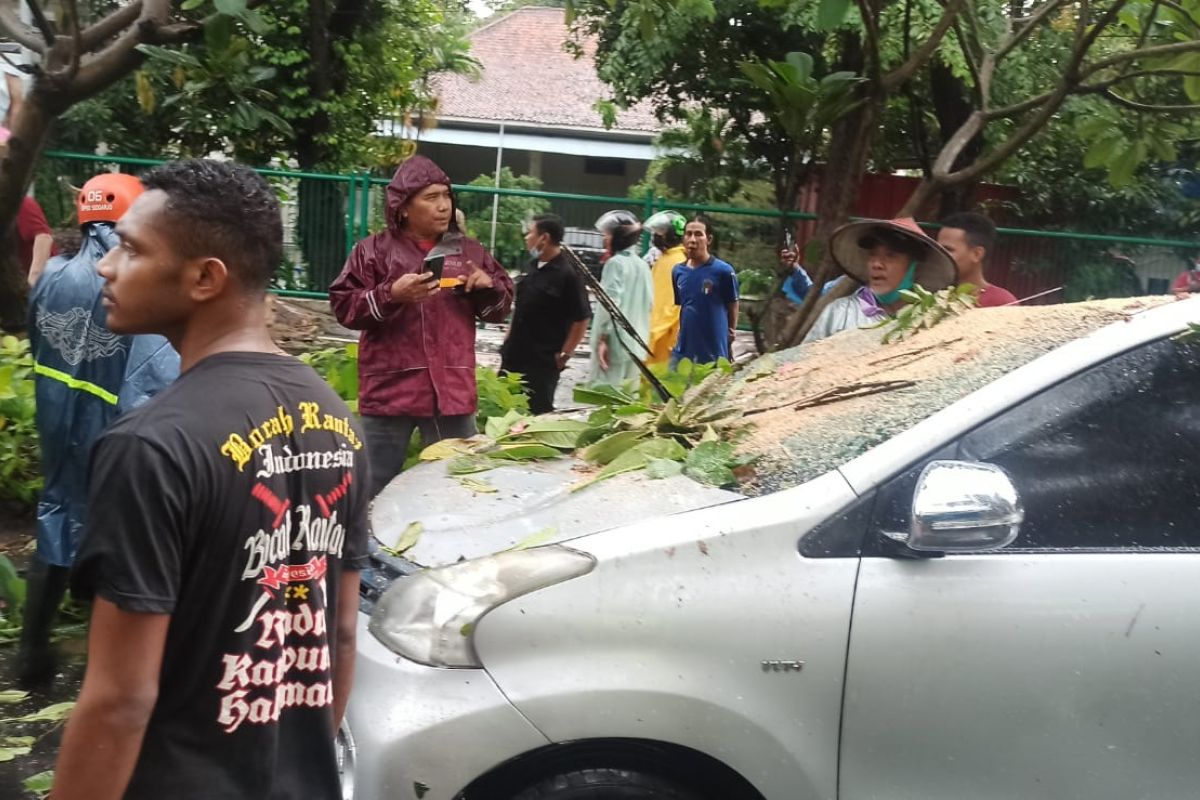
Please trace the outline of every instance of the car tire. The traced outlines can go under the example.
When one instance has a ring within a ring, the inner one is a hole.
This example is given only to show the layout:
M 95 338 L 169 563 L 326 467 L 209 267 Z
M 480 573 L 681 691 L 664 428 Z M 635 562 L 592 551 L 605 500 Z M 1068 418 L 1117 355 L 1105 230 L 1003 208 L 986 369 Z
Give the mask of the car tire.
M 657 776 L 633 770 L 610 768 L 591 768 L 566 772 L 544 779 L 512 796 L 512 800 L 710 800 L 676 783 Z

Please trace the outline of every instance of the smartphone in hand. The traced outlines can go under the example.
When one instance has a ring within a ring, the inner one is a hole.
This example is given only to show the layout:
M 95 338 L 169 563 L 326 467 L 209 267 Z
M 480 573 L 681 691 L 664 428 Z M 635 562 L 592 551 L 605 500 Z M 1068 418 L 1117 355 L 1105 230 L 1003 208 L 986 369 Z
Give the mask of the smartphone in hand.
M 424 261 L 424 271 L 432 273 L 432 280 L 436 282 L 441 280 L 445 259 L 445 257 L 440 255 Z

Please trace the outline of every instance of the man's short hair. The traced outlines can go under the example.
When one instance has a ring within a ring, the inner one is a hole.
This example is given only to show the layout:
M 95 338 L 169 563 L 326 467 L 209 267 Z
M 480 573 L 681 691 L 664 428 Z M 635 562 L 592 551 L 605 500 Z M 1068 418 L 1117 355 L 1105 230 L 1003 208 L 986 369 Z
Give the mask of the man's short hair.
M 540 214 L 532 217 L 531 224 L 539 233 L 547 235 L 554 245 L 561 245 L 565 232 L 564 223 L 561 217 L 553 214 Z
M 249 292 L 266 291 L 282 260 L 282 220 L 277 197 L 265 180 L 251 168 L 236 163 L 206 159 L 194 159 L 168 163 L 150 170 L 142 178 L 145 189 L 163 191 L 167 196 L 165 208 L 169 240 L 183 258 L 219 258 Z
M 961 212 L 950 215 L 941 221 L 941 227 L 959 229 L 963 231 L 970 247 L 982 247 L 985 252 L 985 258 L 991 255 L 994 249 L 997 236 L 996 226 L 989 218 L 981 214 L 972 212 Z

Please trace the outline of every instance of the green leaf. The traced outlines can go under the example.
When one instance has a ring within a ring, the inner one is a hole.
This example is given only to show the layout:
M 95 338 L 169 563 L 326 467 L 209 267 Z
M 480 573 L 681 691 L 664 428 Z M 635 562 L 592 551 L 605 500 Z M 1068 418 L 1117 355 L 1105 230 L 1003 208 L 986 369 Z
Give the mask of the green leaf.
M 0 723 L 58 722 L 66 718 L 75 705 L 75 702 L 64 702 L 49 706 L 21 717 L 0 719 Z
M 1117 135 L 1095 140 L 1089 148 L 1084 159 L 1084 168 L 1097 168 L 1106 166 L 1120 147 L 1124 145 L 1124 141 Z
M 39 798 L 45 797 L 52 789 L 54 774 L 54 770 L 49 770 L 30 776 L 23 781 L 23 786 L 26 790 L 35 794 Z
M 556 458 L 561 455 L 560 451 L 552 447 L 536 443 L 514 443 L 512 444 L 501 444 L 497 449 L 486 452 L 488 458 L 500 460 L 514 460 L 518 461 Z
M 184 0 L 180 7 L 181 11 L 192 11 L 202 7 L 207 0 Z
M 821 31 L 830 31 L 838 27 L 844 22 L 850 7 L 850 0 L 819 0 L 816 19 L 816 28 Z
M 26 582 L 18 576 L 15 566 L 6 554 L 0 553 L 0 599 L 4 600 L 16 616 L 22 615 L 26 597 Z
M 27 746 L 0 746 L 0 763 L 11 761 L 18 757 L 28 755 L 31 751 L 31 747 Z
M 629 449 L 619 455 L 607 464 L 596 474 L 572 486 L 569 491 L 575 492 L 595 483 L 606 479 L 615 475 L 640 469 L 646 466 L 648 462 L 648 457 L 634 449 Z
M 665 479 L 682 473 L 685 464 L 678 461 L 660 458 L 649 458 L 646 465 L 646 471 L 648 476 L 653 479 Z
M 533 439 L 542 444 L 564 450 L 571 450 L 575 449 L 582 432 L 550 431 L 535 433 L 531 435 Z
M 526 415 L 515 409 L 511 409 L 504 416 L 497 418 L 493 417 L 488 419 L 485 425 L 485 435 L 494 440 L 498 440 L 510 433 L 515 425 L 524 420 L 529 419 Z
M 785 62 L 794 68 L 798 80 L 805 81 L 811 77 L 813 66 L 813 60 L 811 56 L 806 53 L 800 52 L 789 52 L 785 57 Z
M 423 526 L 421 522 L 416 521 L 409 524 L 402 533 L 399 539 L 394 547 L 382 547 L 383 550 L 393 556 L 400 556 L 418 543 L 423 531 Z
M 578 402 L 596 405 L 629 405 L 637 402 L 636 398 L 618 388 L 602 384 L 590 386 L 576 386 L 573 393 L 573 399 Z
M 510 548 L 509 551 L 516 551 L 528 549 L 539 546 L 548 542 L 556 536 L 558 529 L 554 526 L 550 526 L 542 529 L 530 535 L 519 541 Z
M 459 483 L 466 489 L 475 493 L 490 494 L 497 493 L 498 490 L 492 485 L 484 481 L 471 478 L 459 478 Z
M 240 17 L 247 9 L 247 0 L 214 0 L 214 5 L 218 13 L 234 17 Z
M 1200 76 L 1185 76 L 1182 82 L 1184 91 L 1188 98 L 1193 103 L 1200 103 Z
M 496 467 L 496 461 L 481 455 L 475 454 L 465 454 L 454 457 L 447 462 L 447 472 L 451 475 L 466 475 L 486 471 Z
M 419 461 L 434 461 L 447 459 L 470 452 L 473 444 L 469 439 L 451 438 L 441 440 L 430 445 L 422 450 L 419 455 Z
M 215 15 L 204 24 L 205 45 L 211 53 L 218 54 L 222 53 L 229 48 L 233 34 L 233 18 L 223 15 Z
M 621 431 L 607 436 L 586 448 L 581 455 L 584 460 L 592 463 L 607 464 L 638 443 L 644 436 L 643 431 L 633 430 L 631 431 Z
M 687 457 L 687 451 L 679 442 L 672 438 L 662 438 L 656 437 L 637 444 L 633 449 L 649 458 L 682 461 Z
M 541 417 L 529 420 L 524 430 L 527 433 L 554 432 L 574 432 L 578 433 L 588 429 L 588 423 L 579 420 L 565 419 L 558 419 Z
M 732 444 L 725 442 L 710 442 L 701 443 L 689 453 L 684 466 L 684 474 L 713 486 L 725 486 L 736 482 L 730 465 L 734 458 Z
M 238 16 L 241 20 L 251 32 L 260 35 L 266 34 L 272 30 L 272 26 L 267 21 L 257 10 L 251 9 L 246 9 Z
M 139 44 L 135 49 L 152 59 L 179 66 L 197 68 L 202 68 L 201 62 L 193 56 L 187 53 L 158 46 L 146 44 Z
M 15 689 L 0 691 L 0 704 L 14 704 L 21 703 L 29 697 L 29 692 Z

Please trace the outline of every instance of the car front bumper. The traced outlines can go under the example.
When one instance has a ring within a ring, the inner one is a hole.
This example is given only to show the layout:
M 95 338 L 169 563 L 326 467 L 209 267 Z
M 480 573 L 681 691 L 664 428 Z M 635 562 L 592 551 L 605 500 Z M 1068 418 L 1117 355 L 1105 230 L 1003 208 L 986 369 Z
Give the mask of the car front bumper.
M 451 800 L 475 778 L 507 760 L 547 744 L 548 740 L 511 705 L 488 674 L 482 669 L 439 669 L 418 664 L 390 652 L 367 630 L 368 615 L 359 614 L 355 676 L 346 722 L 353 739 L 352 763 L 348 767 L 354 787 L 353 800 Z

